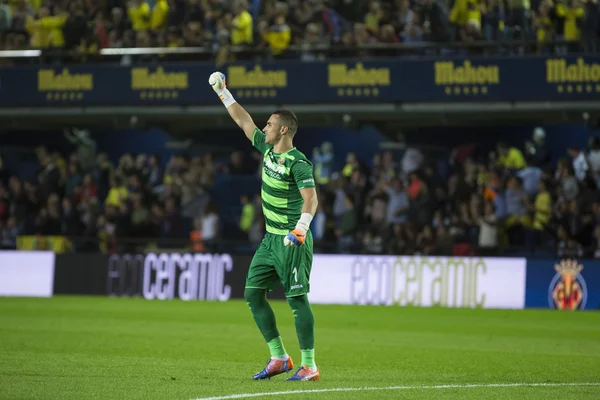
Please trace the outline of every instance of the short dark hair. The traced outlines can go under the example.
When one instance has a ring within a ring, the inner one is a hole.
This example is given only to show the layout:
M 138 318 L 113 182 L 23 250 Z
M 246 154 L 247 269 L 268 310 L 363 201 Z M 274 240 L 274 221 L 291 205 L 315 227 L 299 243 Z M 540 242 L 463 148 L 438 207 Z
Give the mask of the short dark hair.
M 297 132 L 298 126 L 298 120 L 295 114 L 291 111 L 283 109 L 273 111 L 272 115 L 278 115 L 280 120 L 280 125 L 287 126 L 289 131 L 292 136 Z

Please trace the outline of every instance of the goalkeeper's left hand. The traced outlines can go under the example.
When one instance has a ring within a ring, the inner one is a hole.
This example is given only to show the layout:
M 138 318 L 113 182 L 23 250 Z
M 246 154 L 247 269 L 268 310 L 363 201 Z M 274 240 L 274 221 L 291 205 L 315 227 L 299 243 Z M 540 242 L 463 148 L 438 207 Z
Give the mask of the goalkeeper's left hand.
M 300 218 L 296 225 L 295 229 L 293 230 L 284 237 L 284 246 L 301 246 L 305 242 L 306 234 L 310 226 L 313 216 L 308 213 L 303 213 Z
M 297 227 L 289 233 L 284 237 L 284 246 L 300 246 L 304 243 L 306 235 L 306 230 Z

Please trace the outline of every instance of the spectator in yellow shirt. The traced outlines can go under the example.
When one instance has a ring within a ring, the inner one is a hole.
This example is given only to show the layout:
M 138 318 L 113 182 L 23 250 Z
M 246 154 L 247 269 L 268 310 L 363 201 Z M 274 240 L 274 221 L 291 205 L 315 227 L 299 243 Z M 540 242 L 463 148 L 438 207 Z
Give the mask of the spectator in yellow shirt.
M 48 36 L 46 31 L 41 27 L 41 21 L 34 18 L 30 16 L 27 16 L 25 28 L 29 35 L 30 47 L 34 49 L 38 49 L 47 47 L 48 40 Z M 48 15 L 49 11 L 48 9 L 44 7 L 40 11 L 39 15 L 43 16 Z
M 456 0 L 453 7 L 450 12 L 449 20 L 458 27 L 460 36 L 463 41 L 480 39 L 482 22 L 481 13 L 483 6 L 481 0 Z
M 559 3 L 556 7 L 556 12 L 557 16 L 564 18 L 564 39 L 568 41 L 579 41 L 581 36 L 581 31 L 579 27 L 580 23 L 583 21 L 584 15 L 584 10 L 579 0 L 570 0 L 570 7 Z
M 347 178 L 349 178 L 352 176 L 353 172 L 359 169 L 359 164 L 358 159 L 355 153 L 352 152 L 347 154 L 346 159 L 346 163 L 341 172 L 341 175 Z
M 539 191 L 535 198 L 534 205 L 528 204 L 528 211 L 533 214 L 533 222 L 531 228 L 527 233 L 527 246 L 534 251 L 539 245 L 545 245 L 545 240 L 546 234 L 544 233 L 547 225 L 552 215 L 552 199 L 547 187 L 546 182 L 542 179 L 539 185 Z
M 48 7 L 41 7 L 38 14 L 39 18 L 36 20 L 29 18 L 26 23 L 26 28 L 31 36 L 31 47 L 36 48 L 59 47 L 64 47 L 64 39 L 62 29 L 68 17 L 68 14 L 58 7 L 56 7 L 56 16 L 51 16 Z
M 497 162 L 499 165 L 512 170 L 521 170 L 527 166 L 523 153 L 519 149 L 515 147 L 510 147 L 503 143 L 499 143 L 497 146 L 498 154 L 498 158 Z
M 151 16 L 151 21 L 150 25 L 152 30 L 160 30 L 166 27 L 167 18 L 169 14 L 169 6 L 167 0 L 157 0 L 154 5 Z
M 535 212 L 534 213 L 533 229 L 540 231 L 544 229 L 545 225 L 547 225 L 550 219 L 552 211 L 552 200 L 549 192 L 548 192 L 546 183 L 541 179 L 539 187 L 539 191 L 535 198 L 535 201 L 531 211 Z
M 56 15 L 47 17 L 42 19 L 41 22 L 43 28 L 48 30 L 48 40 L 49 38 L 48 47 L 64 47 L 64 38 L 62 29 L 66 22 L 68 18 L 68 13 L 63 10 L 59 10 L 58 7 L 55 7 L 55 11 Z
M 275 18 L 275 24 L 263 33 L 263 37 L 269 45 L 274 56 L 278 56 L 282 54 L 288 47 L 290 43 L 291 39 L 291 31 L 290 27 L 286 23 L 284 15 L 280 15 Z
M 454 23 L 460 27 L 465 27 L 468 21 L 472 20 L 477 21 L 481 26 L 481 12 L 482 6 L 480 0 L 456 0 L 450 12 L 449 18 L 450 22 Z
M 235 16 L 231 22 L 231 41 L 232 45 L 236 45 L 253 44 L 253 18 L 247 10 L 248 6 L 245 0 L 238 0 L 235 4 Z
M 383 16 L 383 12 L 380 3 L 377 1 L 372 1 L 369 7 L 369 12 L 365 15 L 364 22 L 365 26 L 366 26 L 370 33 L 374 34 L 379 31 L 379 23 Z
M 105 201 L 105 205 L 108 206 L 119 207 L 128 197 L 128 191 L 121 176 L 114 177 L 114 182 L 110 190 Z
M 138 31 L 147 30 L 150 26 L 151 15 L 150 14 L 151 11 L 149 5 L 143 0 L 133 0 L 128 3 L 128 15 L 131 22 L 134 30 Z
M 241 231 L 247 234 L 251 227 L 254 220 L 255 210 L 254 204 L 250 202 L 247 195 L 243 195 L 241 198 L 242 209 L 242 213 L 241 213 L 239 226 Z

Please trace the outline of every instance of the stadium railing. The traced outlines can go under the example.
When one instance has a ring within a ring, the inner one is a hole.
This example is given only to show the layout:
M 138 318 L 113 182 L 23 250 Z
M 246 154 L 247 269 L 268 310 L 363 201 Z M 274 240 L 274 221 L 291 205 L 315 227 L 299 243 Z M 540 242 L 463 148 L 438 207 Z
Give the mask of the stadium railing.
M 291 45 L 282 56 L 277 57 L 278 60 L 299 58 L 304 53 L 317 53 L 327 58 L 364 57 L 367 51 L 371 57 L 383 57 L 406 56 L 421 57 L 460 54 L 477 55 L 483 56 L 505 54 L 515 55 L 532 54 L 554 54 L 579 53 L 581 48 L 581 42 L 565 41 L 556 41 L 543 43 L 533 40 L 507 40 L 501 41 L 450 42 L 442 43 L 433 42 L 389 44 L 385 43 L 378 43 L 353 46 L 334 44 Z M 104 48 L 95 54 L 85 54 L 86 61 L 109 61 L 125 56 L 159 56 L 162 61 L 169 61 L 183 58 L 188 61 L 195 60 L 212 60 L 217 53 L 217 49 L 202 47 L 146 47 L 144 48 Z M 6 50 L 0 51 L 0 59 L 25 60 L 34 60 L 42 63 L 62 59 L 67 60 L 82 57 L 74 50 L 67 50 L 60 48 L 47 48 L 43 49 L 17 50 Z M 244 46 L 228 46 L 229 52 L 241 59 L 253 59 L 258 57 L 271 58 L 271 52 L 269 48 L 248 47 Z M 578 49 L 573 51 L 568 49 Z

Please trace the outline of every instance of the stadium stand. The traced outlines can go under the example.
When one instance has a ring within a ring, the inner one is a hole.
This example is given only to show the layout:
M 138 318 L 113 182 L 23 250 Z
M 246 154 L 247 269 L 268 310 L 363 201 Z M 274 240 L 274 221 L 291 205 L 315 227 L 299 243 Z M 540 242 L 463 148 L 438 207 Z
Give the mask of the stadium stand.
M 391 1 L 293 0 L 282 2 L 271 0 L 151 0 L 112 0 L 100 1 L 78 0 L 2 0 L 0 7 L 0 48 L 11 51 L 42 49 L 46 54 L 59 55 L 61 61 L 85 62 L 100 53 L 107 55 L 111 49 L 160 47 L 169 50 L 194 47 L 185 57 L 209 56 L 219 64 L 256 57 L 315 59 L 347 55 L 376 56 L 435 54 L 431 49 L 448 53 L 461 49 L 470 53 L 493 52 L 567 53 L 580 51 L 595 52 L 598 47 L 600 20 L 597 0 L 532 1 L 464 0 L 401 0 Z M 142 57 L 139 61 L 164 60 L 165 54 Z M 520 41 L 517 47 L 498 45 Z M 124 57 L 121 62 L 131 62 L 130 58 Z

